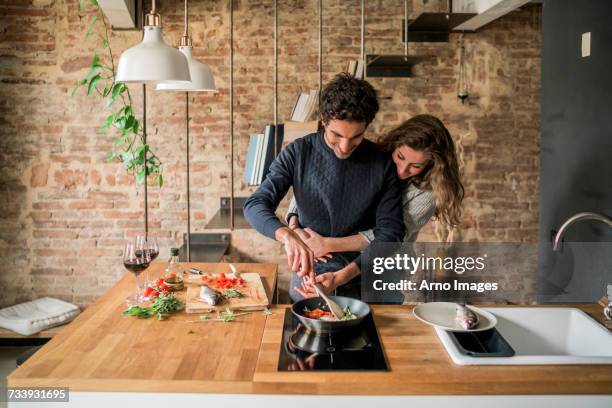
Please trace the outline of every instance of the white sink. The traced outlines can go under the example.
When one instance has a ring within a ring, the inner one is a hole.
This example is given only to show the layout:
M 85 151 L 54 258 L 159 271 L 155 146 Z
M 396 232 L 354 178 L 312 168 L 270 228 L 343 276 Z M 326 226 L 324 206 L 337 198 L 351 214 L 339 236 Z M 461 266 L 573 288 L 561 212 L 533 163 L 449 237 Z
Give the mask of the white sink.
M 454 363 L 461 365 L 528 365 L 551 364 L 612 364 L 612 333 L 581 310 L 574 308 L 538 307 L 516 308 L 507 307 L 501 308 L 483 308 L 496 316 L 498 321 L 496 328 L 516 352 L 513 357 L 472 357 L 460 353 L 445 330 L 434 328 Z

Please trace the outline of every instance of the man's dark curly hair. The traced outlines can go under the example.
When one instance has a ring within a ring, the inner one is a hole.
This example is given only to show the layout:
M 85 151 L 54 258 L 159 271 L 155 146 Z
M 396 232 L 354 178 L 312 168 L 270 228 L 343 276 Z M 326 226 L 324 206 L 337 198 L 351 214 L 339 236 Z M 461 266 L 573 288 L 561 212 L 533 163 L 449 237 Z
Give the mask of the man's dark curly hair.
M 361 122 L 365 122 L 367 126 L 374 120 L 375 116 L 379 109 L 379 105 L 376 91 L 371 84 L 364 80 L 357 79 L 346 73 L 342 73 L 335 76 L 333 80 L 324 87 L 321 94 L 320 103 L 320 117 L 323 123 L 327 124 L 331 119 Z

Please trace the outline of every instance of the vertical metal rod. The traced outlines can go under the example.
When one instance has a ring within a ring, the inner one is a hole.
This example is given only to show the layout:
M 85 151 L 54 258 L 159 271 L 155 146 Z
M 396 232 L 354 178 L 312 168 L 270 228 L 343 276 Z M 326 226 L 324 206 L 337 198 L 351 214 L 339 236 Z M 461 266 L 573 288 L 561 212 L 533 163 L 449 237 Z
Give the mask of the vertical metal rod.
M 234 166 L 233 160 L 234 156 L 234 135 L 233 100 L 233 62 L 234 54 L 233 31 L 233 17 L 234 9 L 233 0 L 230 0 L 230 45 L 229 78 L 230 116 L 230 184 L 231 188 L 230 201 L 230 229 L 233 230 L 234 228 Z
M 145 232 L 145 239 L 148 239 L 148 196 L 147 173 L 147 153 L 148 147 L 145 147 L 144 154 L 144 169 L 145 173 L 144 182 L 144 210 Z M 146 113 L 146 84 L 143 83 L 142 87 L 143 93 L 143 145 L 147 146 L 147 136 Z
M 361 23 L 360 21 L 361 29 L 361 33 L 360 31 L 361 38 L 360 57 L 364 64 L 365 66 L 365 0 L 361 0 Z M 364 69 L 365 71 L 365 67 L 364 65 Z
M 318 46 L 318 84 L 319 96 L 322 89 L 322 56 L 323 52 L 322 48 L 323 34 L 323 11 L 322 0 L 319 0 L 318 3 L 319 31 Z
M 187 256 L 187 261 L 191 262 L 190 244 L 191 244 L 190 233 L 191 235 L 190 220 L 190 145 L 189 122 L 189 93 L 187 90 L 185 93 L 185 115 L 186 137 L 186 183 L 187 191 L 186 195 L 187 207 L 187 234 L 186 238 Z
M 188 2 L 189 1 L 185 0 L 184 14 L 184 25 L 185 27 L 184 32 L 184 36 L 188 36 L 189 35 L 188 28 Z
M 404 43 L 404 51 L 405 57 L 408 57 L 408 1 L 404 0 L 404 36 L 405 34 Z
M 274 0 L 274 100 L 273 102 L 274 106 L 274 110 L 273 114 L 274 118 L 274 157 L 278 156 L 278 133 L 277 129 L 278 123 L 278 4 L 277 0 Z

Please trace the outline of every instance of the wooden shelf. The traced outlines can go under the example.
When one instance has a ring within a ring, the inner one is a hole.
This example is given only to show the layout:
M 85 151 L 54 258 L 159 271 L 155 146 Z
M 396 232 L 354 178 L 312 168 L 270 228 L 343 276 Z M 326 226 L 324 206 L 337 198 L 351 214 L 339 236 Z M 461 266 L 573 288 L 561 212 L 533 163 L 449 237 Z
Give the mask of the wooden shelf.
M 299 138 L 307 135 L 312 133 L 316 133 L 318 129 L 319 123 L 317 119 L 313 121 L 305 122 L 300 122 L 288 121 L 284 123 L 284 136 L 283 145 L 287 144 Z

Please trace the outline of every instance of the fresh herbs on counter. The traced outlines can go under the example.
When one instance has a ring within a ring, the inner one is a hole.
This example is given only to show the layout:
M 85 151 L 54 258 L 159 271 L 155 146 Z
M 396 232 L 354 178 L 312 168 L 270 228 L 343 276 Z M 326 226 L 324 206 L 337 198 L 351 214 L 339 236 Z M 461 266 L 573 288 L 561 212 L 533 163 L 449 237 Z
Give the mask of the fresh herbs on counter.
M 171 293 L 172 294 L 161 294 L 156 298 L 153 301 L 152 305 L 143 307 L 139 306 L 132 306 L 123 311 L 123 315 L 128 316 L 134 316 L 140 318 L 149 318 L 155 316 L 160 320 L 164 320 L 166 315 L 172 313 L 182 310 L 183 306 L 182 302 L 178 300 L 175 294 Z
M 221 296 L 225 299 L 236 298 L 240 298 L 245 297 L 245 294 L 233 288 L 226 291 L 222 292 Z

